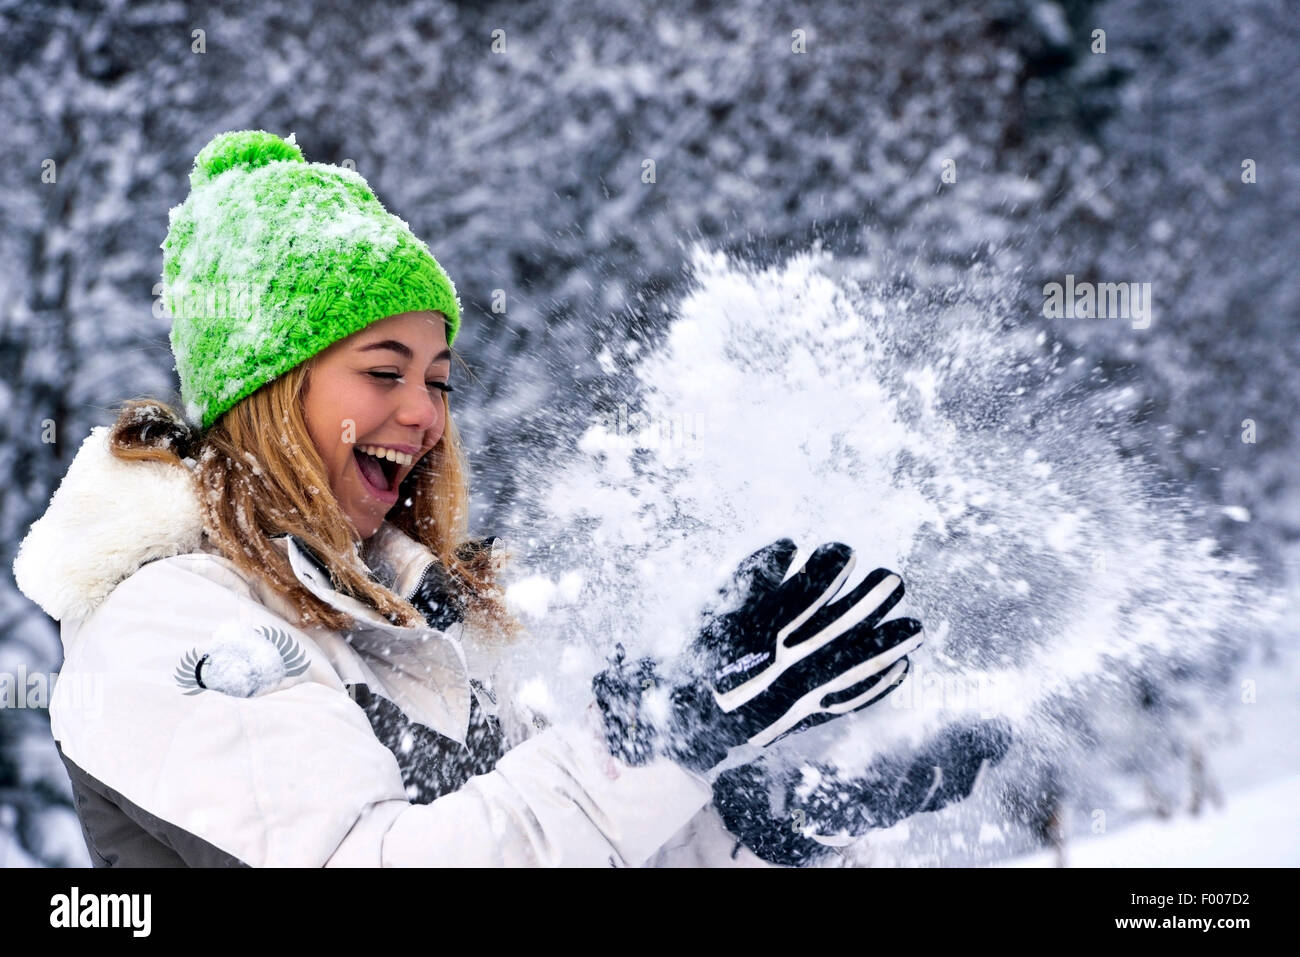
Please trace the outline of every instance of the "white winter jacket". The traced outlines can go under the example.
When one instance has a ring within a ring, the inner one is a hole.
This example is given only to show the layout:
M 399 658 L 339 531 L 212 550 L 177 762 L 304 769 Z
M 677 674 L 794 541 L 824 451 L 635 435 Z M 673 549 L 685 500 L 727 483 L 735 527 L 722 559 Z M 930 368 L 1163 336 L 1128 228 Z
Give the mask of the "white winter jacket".
M 70 774 L 86 841 L 95 865 L 283 866 L 578 865 L 763 864 L 726 834 L 710 805 L 710 783 L 666 759 L 634 768 L 608 754 L 594 702 L 582 721 L 537 729 L 544 721 L 516 705 L 488 655 L 459 623 L 445 630 L 395 627 L 374 610 L 337 593 L 290 538 L 278 538 L 300 580 L 322 598 L 354 615 L 360 627 L 342 634 L 316 626 L 302 627 L 292 607 L 216 552 L 203 537 L 193 483 L 175 466 L 118 461 L 106 449 L 107 428 L 97 428 L 87 437 L 45 514 L 23 541 L 13 567 L 19 588 L 60 623 L 65 659 L 50 702 L 51 731 Z M 398 762 L 416 732 L 462 747 L 480 708 L 514 744 L 490 770 L 425 803 L 413 803 Z M 433 558 L 426 549 L 387 523 L 368 545 L 372 568 L 384 568 L 397 592 Z M 362 701 L 379 702 L 407 731 L 398 744 L 382 742 Z

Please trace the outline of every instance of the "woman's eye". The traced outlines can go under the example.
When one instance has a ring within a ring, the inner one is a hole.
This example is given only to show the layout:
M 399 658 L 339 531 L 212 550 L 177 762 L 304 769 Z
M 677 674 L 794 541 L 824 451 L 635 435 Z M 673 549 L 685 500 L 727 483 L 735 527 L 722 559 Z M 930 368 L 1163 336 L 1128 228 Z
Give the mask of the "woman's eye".
M 367 374 L 372 377 L 386 381 L 399 383 L 404 380 L 400 373 L 390 372 L 368 371 Z M 448 393 L 455 390 L 447 383 L 434 381 L 425 383 L 427 388 L 436 388 Z

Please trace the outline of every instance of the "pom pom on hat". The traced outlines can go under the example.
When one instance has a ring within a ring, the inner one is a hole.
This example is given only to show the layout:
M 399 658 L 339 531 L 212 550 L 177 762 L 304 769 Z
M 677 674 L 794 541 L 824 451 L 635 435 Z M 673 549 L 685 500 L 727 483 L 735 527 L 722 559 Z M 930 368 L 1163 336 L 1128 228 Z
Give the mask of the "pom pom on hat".
M 220 134 L 206 145 L 196 157 L 189 179 L 192 188 L 202 185 L 228 169 L 252 170 L 276 161 L 306 162 L 304 156 L 295 142 L 295 133 L 284 139 L 264 131 L 236 131 Z

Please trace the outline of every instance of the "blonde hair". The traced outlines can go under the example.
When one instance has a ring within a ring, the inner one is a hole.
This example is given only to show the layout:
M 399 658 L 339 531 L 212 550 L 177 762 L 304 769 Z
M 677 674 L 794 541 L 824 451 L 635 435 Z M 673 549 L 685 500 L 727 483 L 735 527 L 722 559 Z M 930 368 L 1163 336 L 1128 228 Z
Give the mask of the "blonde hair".
M 374 579 L 361 558 L 359 534 L 331 492 L 324 463 L 308 433 L 301 402 L 312 364 L 309 359 L 238 402 L 205 431 L 195 430 L 173 406 L 155 399 L 135 399 L 124 402 L 109 437 L 109 448 L 118 459 L 158 461 L 186 468 L 183 458 L 191 458 L 206 538 L 244 573 L 261 579 L 299 610 L 301 622 L 341 630 L 354 626 L 353 617 L 316 598 L 295 576 L 287 558 L 267 537 L 286 532 L 298 537 L 327 565 L 335 588 L 380 612 L 393 623 L 407 627 L 426 624 L 420 611 Z M 465 608 L 467 627 L 475 626 L 490 640 L 514 640 L 521 626 L 506 610 L 497 575 L 508 554 L 496 556 L 467 537 L 468 467 L 445 393 L 446 426 L 440 442 L 421 459 L 399 488 L 398 502 L 387 520 L 428 548 L 449 573 Z

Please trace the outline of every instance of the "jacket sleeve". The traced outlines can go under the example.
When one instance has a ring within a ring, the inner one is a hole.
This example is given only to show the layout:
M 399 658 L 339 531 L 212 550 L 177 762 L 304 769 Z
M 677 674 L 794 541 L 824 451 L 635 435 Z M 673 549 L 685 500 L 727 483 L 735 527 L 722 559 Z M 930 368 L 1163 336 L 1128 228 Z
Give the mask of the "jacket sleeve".
M 698 812 L 679 832 L 666 841 L 647 861 L 645 866 L 659 868 L 714 868 L 729 867 L 752 868 L 777 868 L 782 866 L 766 861 L 756 855 L 727 829 L 716 809 L 711 804 Z
M 311 638 L 255 600 L 235 572 L 194 565 L 211 557 L 192 554 L 150 563 L 124 582 L 75 631 L 51 703 L 51 726 L 63 755 L 192 867 L 231 860 L 253 866 L 640 866 L 711 799 L 707 781 L 665 760 L 630 768 L 607 753 L 592 709 L 582 721 L 550 727 L 507 752 L 493 772 L 470 779 L 460 790 L 427 804 L 409 803 L 396 759 L 379 741 L 323 652 Z M 289 674 L 243 698 L 192 681 L 195 658 L 238 635 L 277 634 Z

